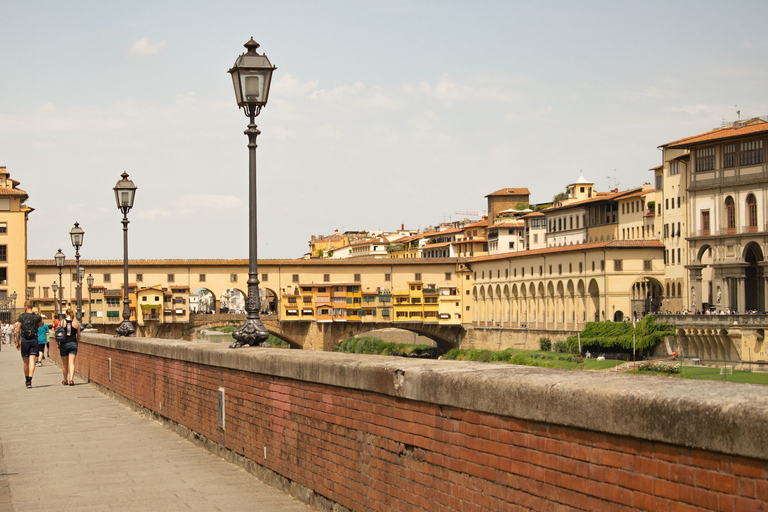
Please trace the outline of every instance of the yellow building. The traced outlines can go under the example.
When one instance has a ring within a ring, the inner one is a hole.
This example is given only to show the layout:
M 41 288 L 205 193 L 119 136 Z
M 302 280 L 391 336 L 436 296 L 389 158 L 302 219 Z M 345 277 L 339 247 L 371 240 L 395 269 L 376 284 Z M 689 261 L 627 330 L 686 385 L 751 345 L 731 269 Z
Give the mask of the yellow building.
M 26 243 L 28 214 L 34 210 L 26 206 L 27 192 L 18 188 L 19 182 L 11 178 L 5 166 L 0 166 L 0 321 L 10 321 L 17 317 L 16 311 L 12 311 L 14 303 L 17 311 L 23 309 L 27 291 L 27 277 L 31 278 L 31 288 L 36 289 L 35 275 L 27 276 L 27 247 Z M 15 295 L 16 300 L 8 300 Z M 50 286 L 49 282 L 42 286 Z

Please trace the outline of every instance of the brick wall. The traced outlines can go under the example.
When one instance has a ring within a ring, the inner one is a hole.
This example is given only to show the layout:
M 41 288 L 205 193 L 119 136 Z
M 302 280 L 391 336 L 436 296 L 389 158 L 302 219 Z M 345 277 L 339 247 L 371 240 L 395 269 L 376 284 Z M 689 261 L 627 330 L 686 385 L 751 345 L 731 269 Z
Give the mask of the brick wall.
M 445 361 L 412 361 L 406 359 L 255 348 L 232 350 L 207 344 L 135 338 L 128 340 L 88 334 L 79 349 L 77 368 L 80 374 L 119 395 L 288 480 L 287 490 L 320 508 L 330 509 L 332 502 L 351 510 L 420 510 L 493 511 L 510 510 L 683 511 L 706 510 L 739 511 L 768 510 L 768 443 L 768 394 L 762 387 L 727 385 L 617 376 Z M 225 388 L 226 426 L 218 428 L 218 388 Z

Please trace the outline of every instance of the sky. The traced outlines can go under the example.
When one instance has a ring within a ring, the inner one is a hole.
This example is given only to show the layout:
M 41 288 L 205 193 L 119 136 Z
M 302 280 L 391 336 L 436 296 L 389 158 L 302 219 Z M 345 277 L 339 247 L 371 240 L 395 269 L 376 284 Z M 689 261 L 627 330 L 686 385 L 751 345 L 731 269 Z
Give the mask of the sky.
M 601 190 L 634 188 L 652 180 L 651 168 L 662 163 L 659 145 L 719 127 L 725 122 L 767 115 L 768 1 L 476 1 L 432 0 L 135 1 L 0 1 L 0 162 L 29 194 L 28 258 L 50 260 L 59 248 L 73 257 L 68 233 L 76 220 L 86 232 L 80 256 L 87 259 L 122 259 L 122 225 L 112 189 L 125 170 L 139 189 L 130 215 L 129 258 L 248 258 L 248 180 L 247 117 L 238 109 L 228 71 L 251 36 L 276 67 L 268 102 L 256 120 L 261 133 L 257 149 L 259 258 L 297 258 L 307 253 L 310 237 L 340 231 L 422 229 L 487 209 L 485 195 L 505 187 L 528 187 L 532 202 L 546 202 L 583 174 Z

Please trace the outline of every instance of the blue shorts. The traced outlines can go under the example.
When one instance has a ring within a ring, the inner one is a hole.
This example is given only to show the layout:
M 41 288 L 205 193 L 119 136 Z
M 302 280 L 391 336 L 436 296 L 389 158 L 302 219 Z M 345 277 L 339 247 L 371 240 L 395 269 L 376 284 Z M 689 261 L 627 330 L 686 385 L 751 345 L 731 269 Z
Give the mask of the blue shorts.
M 38 356 L 39 354 L 38 342 L 37 338 L 29 340 L 23 338 L 20 344 L 22 358 L 26 358 L 32 356 Z
M 59 344 L 60 355 L 62 358 L 66 357 L 70 354 L 77 355 L 77 350 L 78 342 L 68 341 Z

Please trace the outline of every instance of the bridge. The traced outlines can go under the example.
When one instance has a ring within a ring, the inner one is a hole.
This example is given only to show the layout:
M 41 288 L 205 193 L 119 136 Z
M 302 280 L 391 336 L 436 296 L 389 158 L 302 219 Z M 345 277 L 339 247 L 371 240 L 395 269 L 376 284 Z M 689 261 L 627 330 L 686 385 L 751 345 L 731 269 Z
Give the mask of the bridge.
M 372 331 L 383 329 L 396 328 L 416 333 L 432 340 L 439 349 L 446 351 L 460 346 L 467 331 L 460 325 L 444 325 L 403 322 L 395 324 L 391 322 L 333 322 L 329 323 L 311 322 L 281 321 L 276 314 L 260 316 L 269 333 L 289 343 L 292 348 L 331 351 L 338 342 L 353 336 L 360 336 Z M 199 314 L 190 316 L 189 324 L 169 324 L 155 328 L 158 332 L 147 330 L 138 334 L 150 337 L 159 337 L 171 339 L 183 339 L 192 340 L 203 330 L 226 326 L 240 327 L 246 318 L 246 314 Z
M 81 378 L 224 459 L 231 461 L 317 509 L 347 511 L 369 510 L 373 500 L 381 512 L 403 510 L 492 511 L 522 508 L 529 510 L 763 510 L 768 497 L 768 388 L 756 386 L 455 361 L 437 361 L 337 353 L 251 348 L 230 350 L 219 344 L 84 334 L 77 358 Z M 76 422 L 96 442 L 108 434 L 109 426 L 98 426 L 90 413 Z M 80 462 L 106 472 L 115 464 L 96 450 L 87 450 Z M 24 402 L 49 394 L 4 386 L 3 411 L 9 398 Z M 58 503 L 68 503 L 76 489 L 56 487 Z M 134 496 L 157 482 L 136 478 Z M 19 478 L 9 466 L 11 493 Z M 5 449 L 7 423 L 0 421 Z M 46 458 L 27 457 L 48 464 Z M 111 485 L 125 485 L 124 477 Z
M 768 347 L 764 345 L 765 331 L 768 327 L 768 315 L 757 314 L 753 315 L 659 315 L 656 320 L 675 325 L 678 338 L 678 348 L 683 357 L 687 359 L 695 358 L 708 365 L 732 365 L 737 368 L 755 364 L 762 366 L 768 371 Z

